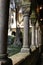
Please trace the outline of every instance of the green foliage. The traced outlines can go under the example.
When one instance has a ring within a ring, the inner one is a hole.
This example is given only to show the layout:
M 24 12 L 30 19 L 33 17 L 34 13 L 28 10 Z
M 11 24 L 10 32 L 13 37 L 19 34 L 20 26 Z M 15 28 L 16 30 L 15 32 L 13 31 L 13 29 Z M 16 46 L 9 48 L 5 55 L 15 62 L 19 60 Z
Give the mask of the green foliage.
M 11 56 L 19 52 L 20 52 L 21 48 L 21 46 L 14 46 L 13 42 L 14 43 L 15 36 L 8 36 L 8 45 L 7 50 L 8 56 Z M 20 32 L 20 41 L 23 42 L 23 41 L 22 38 L 23 40 L 23 35 L 21 31 Z
M 11 44 L 13 44 L 15 37 L 16 36 L 8 36 L 8 45 Z
M 20 47 L 14 47 L 13 43 L 12 45 L 9 45 L 7 49 L 8 56 L 11 56 L 19 52 L 20 52 L 21 47 L 20 49 Z

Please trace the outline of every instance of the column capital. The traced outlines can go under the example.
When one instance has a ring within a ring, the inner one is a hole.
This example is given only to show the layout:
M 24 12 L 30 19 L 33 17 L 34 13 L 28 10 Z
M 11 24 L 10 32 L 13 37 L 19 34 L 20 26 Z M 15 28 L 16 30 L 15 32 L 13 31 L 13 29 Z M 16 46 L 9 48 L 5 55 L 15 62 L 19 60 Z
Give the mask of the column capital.
M 22 12 L 24 15 L 27 14 L 29 15 L 30 11 L 31 2 L 27 3 L 29 4 L 23 4 L 22 7 Z

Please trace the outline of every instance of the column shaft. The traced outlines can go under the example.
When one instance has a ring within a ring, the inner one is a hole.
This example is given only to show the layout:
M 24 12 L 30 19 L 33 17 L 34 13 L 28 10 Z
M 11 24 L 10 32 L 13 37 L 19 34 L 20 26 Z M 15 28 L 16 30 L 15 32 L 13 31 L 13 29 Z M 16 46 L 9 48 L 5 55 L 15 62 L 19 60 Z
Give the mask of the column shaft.
M 6 56 L 7 52 L 6 53 L 7 49 L 7 37 L 8 25 L 8 18 L 9 6 L 9 0 L 4 1 L 6 0 L 0 0 L 0 57 L 4 58 L 2 57 Z
M 35 31 L 35 44 L 37 48 L 38 46 L 38 28 L 36 28 Z
M 23 43 L 25 44 L 22 46 L 27 48 L 28 47 L 29 39 L 29 30 L 28 32 L 29 28 L 29 18 L 27 14 L 25 17 L 24 15 L 24 36 Z
M 32 45 L 34 45 L 34 26 L 32 26 Z
M 40 28 L 39 26 L 38 31 L 38 43 L 39 49 L 39 53 L 41 53 L 41 35 L 40 31 L 41 33 Z
M 21 52 L 29 52 L 29 18 L 28 13 L 24 15 L 24 31 L 23 42 L 23 49 L 22 47 Z
M 8 29 L 8 21 L 9 9 L 9 0 L 0 0 L 0 65 L 10 65 L 9 61 L 7 57 L 7 41 Z
M 33 24 L 32 29 L 32 34 L 31 45 L 30 47 L 32 52 L 33 51 L 36 49 L 35 44 L 35 26 Z
M 39 28 L 38 30 L 38 44 L 40 47 L 41 43 L 41 32 Z

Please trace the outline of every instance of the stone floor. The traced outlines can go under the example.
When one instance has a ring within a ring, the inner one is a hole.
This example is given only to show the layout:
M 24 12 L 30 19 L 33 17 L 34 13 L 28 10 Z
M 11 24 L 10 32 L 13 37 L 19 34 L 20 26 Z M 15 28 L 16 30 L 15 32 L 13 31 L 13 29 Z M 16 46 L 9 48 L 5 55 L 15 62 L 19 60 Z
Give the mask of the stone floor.
M 41 55 L 41 64 L 39 65 L 43 65 L 43 52 Z
M 43 65 L 43 53 L 41 53 L 41 55 L 39 59 L 38 60 L 37 64 L 35 65 Z

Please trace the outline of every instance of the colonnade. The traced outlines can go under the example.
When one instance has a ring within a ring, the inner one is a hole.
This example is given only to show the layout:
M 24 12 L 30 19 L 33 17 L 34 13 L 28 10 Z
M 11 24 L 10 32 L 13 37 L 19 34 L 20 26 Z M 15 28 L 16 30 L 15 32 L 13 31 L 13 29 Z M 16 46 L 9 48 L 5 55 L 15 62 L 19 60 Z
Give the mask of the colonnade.
M 10 64 L 9 63 L 8 61 L 10 61 L 8 60 L 8 56 L 7 56 L 8 54 L 7 54 L 7 34 L 8 34 L 8 17 L 9 15 L 8 14 L 9 13 L 9 0 L 2 0 L 0 1 L 0 65 L 8 65 L 8 64 L 11 65 L 11 61 Z M 30 10 L 27 11 L 24 13 L 24 36 L 23 36 L 23 46 L 21 50 L 22 53 L 30 53 L 30 44 L 29 44 L 29 12 Z M 35 48 L 37 45 L 39 47 L 41 43 L 41 31 L 40 31 L 40 28 L 38 28 L 38 30 L 37 30 L 37 28 L 36 29 L 34 29 L 34 26 L 32 26 L 32 41 L 31 44 L 33 45 L 32 49 L 34 46 L 35 45 Z M 35 40 L 37 40 L 34 42 L 34 30 L 36 30 L 35 35 L 36 36 Z M 39 31 L 37 34 L 37 31 Z M 29 7 L 30 8 L 30 7 Z M 37 22 L 36 23 L 37 23 Z M 38 42 L 37 42 L 38 41 Z M 36 44 L 36 45 L 35 44 Z M 38 45 L 39 45 L 39 46 Z
M 24 33 L 23 42 L 23 46 L 21 50 L 21 52 L 25 52 L 23 51 L 31 53 L 30 52 L 30 48 L 32 52 L 33 51 L 37 49 L 35 48 L 39 48 L 37 47 L 41 46 L 41 31 L 38 20 L 37 19 L 34 26 L 34 20 L 33 23 L 31 25 L 33 26 L 30 28 L 31 30 L 31 44 L 29 44 L 29 30 L 30 32 L 29 28 L 29 17 L 30 16 L 26 15 L 24 17 Z

